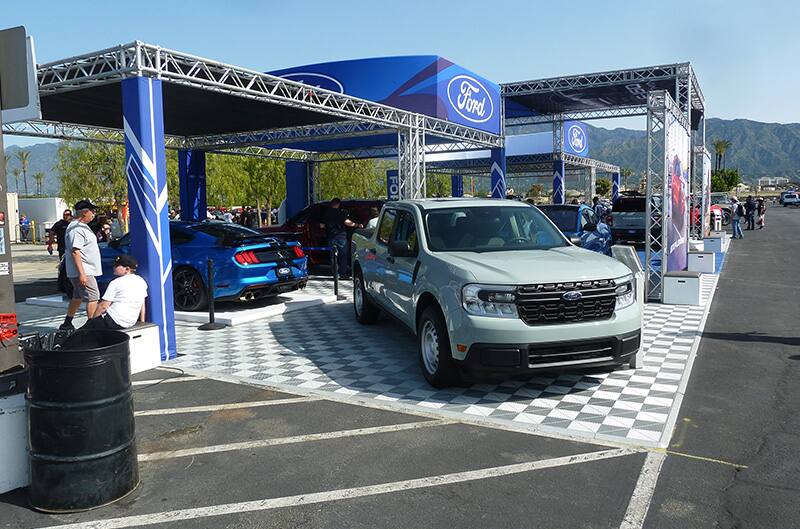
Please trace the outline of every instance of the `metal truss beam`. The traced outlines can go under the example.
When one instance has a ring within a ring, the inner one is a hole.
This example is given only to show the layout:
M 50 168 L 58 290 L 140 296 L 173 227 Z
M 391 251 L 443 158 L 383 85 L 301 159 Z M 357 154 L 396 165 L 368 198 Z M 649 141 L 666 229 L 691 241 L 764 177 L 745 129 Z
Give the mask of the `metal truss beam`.
M 267 145 L 275 143 L 289 143 L 330 140 L 353 137 L 360 137 L 381 134 L 394 134 L 396 130 L 377 125 L 355 121 L 342 121 L 326 124 L 270 129 L 232 134 L 219 134 L 203 136 L 194 136 L 187 138 L 187 144 L 196 149 L 206 149 L 229 146 L 234 147 L 243 147 L 251 145 Z
M 646 196 L 646 257 L 645 261 L 646 287 L 646 299 L 650 300 L 661 301 L 663 294 L 663 276 L 667 267 L 668 232 L 665 228 L 669 219 L 665 218 L 665 203 L 672 198 L 664 194 L 669 190 L 666 181 L 668 171 L 666 155 L 668 126 L 672 120 L 678 121 L 688 134 L 690 130 L 689 123 L 684 113 L 677 105 L 667 91 L 662 90 L 648 93 L 647 143 Z
M 425 148 L 425 135 L 424 120 L 419 119 L 413 128 L 398 130 L 398 166 L 399 198 L 406 199 L 424 198 L 427 194 L 426 179 Z
M 548 175 L 552 177 L 552 163 L 558 159 L 555 153 L 543 153 L 520 156 L 507 157 L 507 173 L 518 177 L 521 172 L 535 172 L 546 171 Z M 490 167 L 489 161 L 482 159 L 469 160 L 427 163 L 428 170 L 435 173 L 468 175 L 483 174 L 488 174 Z M 600 172 L 611 173 L 620 171 L 618 166 L 597 160 L 562 152 L 560 156 L 571 170 L 595 169 Z
M 119 144 L 124 144 L 123 131 L 119 129 L 91 126 L 75 125 L 57 122 L 40 120 L 10 123 L 3 123 L 2 130 L 4 134 L 20 136 L 59 139 L 64 140 Z M 167 148 L 178 149 L 186 148 L 184 138 L 176 136 L 165 136 L 165 141 Z
M 421 120 L 426 131 L 441 138 L 472 142 L 487 147 L 502 146 L 503 137 L 461 125 L 292 81 L 275 76 L 136 41 L 132 43 L 41 65 L 38 70 L 39 91 L 42 96 L 75 90 L 90 86 L 114 82 L 128 77 L 141 76 L 155 77 L 170 82 L 200 89 L 314 112 L 347 120 L 354 120 L 395 129 L 416 127 Z
M 254 146 L 246 147 L 224 148 L 218 149 L 211 149 L 206 152 L 217 154 L 244 156 L 278 159 L 290 161 L 311 161 L 315 160 L 314 153 L 299 150 L 287 149 L 272 149 Z
M 647 107 L 643 105 L 632 106 L 616 107 L 590 110 L 576 111 L 554 114 L 545 114 L 534 116 L 507 118 L 506 123 L 507 129 L 520 126 L 540 124 L 555 123 L 559 121 L 582 121 L 638 116 L 646 116 L 647 112 Z

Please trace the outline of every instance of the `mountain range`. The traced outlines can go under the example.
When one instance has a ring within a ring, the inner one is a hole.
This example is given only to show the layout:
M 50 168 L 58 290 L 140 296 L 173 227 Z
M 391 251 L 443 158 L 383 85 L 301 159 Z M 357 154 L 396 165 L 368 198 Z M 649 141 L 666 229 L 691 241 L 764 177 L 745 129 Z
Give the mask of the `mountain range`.
M 721 139 L 728 140 L 731 144 L 725 155 L 725 167 L 730 168 L 738 168 L 744 182 L 755 183 L 758 178 L 764 176 L 784 176 L 794 180 L 800 180 L 800 124 L 795 123 L 789 124 L 765 123 L 743 119 L 727 120 L 712 118 L 706 120 L 706 142 L 713 164 L 715 156 L 713 145 L 714 140 Z M 644 174 L 646 162 L 646 152 L 645 131 L 618 128 L 612 130 L 589 126 L 589 156 L 624 167 L 628 167 L 637 175 Z
M 793 180 L 800 180 L 800 124 L 765 123 L 743 119 L 727 120 L 712 118 L 706 120 L 706 139 L 708 148 L 714 161 L 713 141 L 717 139 L 729 140 L 731 144 L 725 155 L 725 165 L 729 168 L 738 168 L 745 182 L 754 183 L 760 176 L 786 176 Z M 644 131 L 621 128 L 607 129 L 587 125 L 589 134 L 589 156 L 601 160 L 631 169 L 634 173 L 633 182 L 645 171 L 646 147 Z M 26 148 L 31 152 L 28 174 L 28 191 L 35 193 L 34 173 L 44 173 L 43 194 L 56 195 L 60 192 L 60 182 L 58 173 L 54 166 L 57 160 L 58 142 L 35 144 Z M 5 150 L 8 161 L 8 190 L 13 192 L 17 189 L 11 171 L 21 166 L 15 154 L 21 147 L 11 146 Z M 23 179 L 20 174 L 19 188 L 24 191 Z

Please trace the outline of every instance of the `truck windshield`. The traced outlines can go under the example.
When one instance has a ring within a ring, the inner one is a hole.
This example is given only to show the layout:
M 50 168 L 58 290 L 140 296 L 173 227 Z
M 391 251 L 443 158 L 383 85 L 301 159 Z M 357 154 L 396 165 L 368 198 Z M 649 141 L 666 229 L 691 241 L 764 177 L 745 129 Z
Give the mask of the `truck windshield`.
M 433 251 L 465 251 L 476 252 L 522 250 L 539 250 L 567 246 L 567 242 L 563 235 L 554 227 L 540 211 L 533 207 L 503 206 L 468 206 L 429 211 L 425 217 L 429 248 Z

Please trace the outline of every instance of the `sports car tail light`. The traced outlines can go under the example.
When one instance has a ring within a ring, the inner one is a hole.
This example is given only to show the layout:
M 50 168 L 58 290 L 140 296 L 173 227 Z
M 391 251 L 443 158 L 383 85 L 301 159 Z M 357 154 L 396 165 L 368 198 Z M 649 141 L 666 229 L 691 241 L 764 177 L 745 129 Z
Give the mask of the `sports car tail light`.
M 305 255 L 301 247 L 299 245 L 297 246 L 293 246 L 293 250 L 295 255 L 297 258 L 301 258 L 305 256 Z
M 249 250 L 236 253 L 234 257 L 237 263 L 244 265 L 255 264 L 259 263 L 260 261 L 254 252 Z

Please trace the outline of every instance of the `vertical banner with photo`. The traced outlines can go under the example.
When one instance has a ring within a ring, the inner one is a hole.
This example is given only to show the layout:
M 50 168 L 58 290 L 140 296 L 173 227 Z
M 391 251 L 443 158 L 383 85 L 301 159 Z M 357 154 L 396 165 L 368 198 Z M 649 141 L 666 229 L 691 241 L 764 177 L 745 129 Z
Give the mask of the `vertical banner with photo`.
M 666 259 L 667 265 L 666 272 L 686 270 L 688 258 L 688 242 L 689 220 L 688 208 L 690 139 L 688 131 L 671 113 L 666 112 L 666 137 L 666 175 L 664 189 L 665 193 L 664 202 L 664 229 L 667 230 L 666 237 Z
M 702 206 L 704 211 L 703 218 L 704 222 L 703 231 L 704 236 L 709 236 L 711 229 L 711 225 L 710 221 L 711 215 L 711 201 L 710 197 L 711 189 L 711 161 L 709 153 L 705 152 L 702 158 L 703 198 Z

